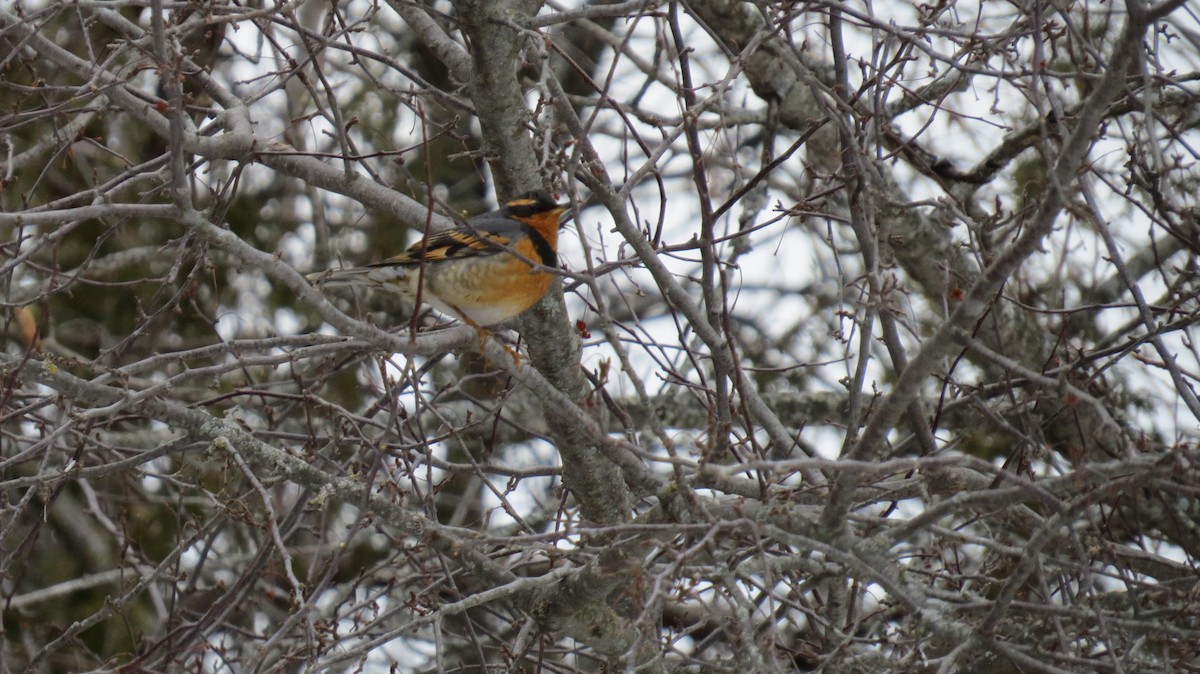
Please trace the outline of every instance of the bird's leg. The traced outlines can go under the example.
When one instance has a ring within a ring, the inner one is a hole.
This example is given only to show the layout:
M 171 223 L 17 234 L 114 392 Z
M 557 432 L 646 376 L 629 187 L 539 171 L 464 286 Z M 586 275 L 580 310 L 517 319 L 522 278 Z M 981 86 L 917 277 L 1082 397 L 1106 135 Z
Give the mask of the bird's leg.
M 476 331 L 479 338 L 479 348 L 480 354 L 486 356 L 486 344 L 489 337 L 493 334 L 489 329 L 479 324 L 470 318 L 463 312 L 455 307 L 453 307 L 459 319 Z
M 479 337 L 479 348 L 481 355 L 484 355 L 486 362 L 486 344 L 489 338 L 493 336 L 493 331 L 486 327 L 479 324 L 471 319 L 461 312 L 456 310 L 460 319 L 466 324 L 475 329 Z M 521 361 L 519 350 L 501 342 L 500 344 L 509 354 L 515 363 L 519 365 Z

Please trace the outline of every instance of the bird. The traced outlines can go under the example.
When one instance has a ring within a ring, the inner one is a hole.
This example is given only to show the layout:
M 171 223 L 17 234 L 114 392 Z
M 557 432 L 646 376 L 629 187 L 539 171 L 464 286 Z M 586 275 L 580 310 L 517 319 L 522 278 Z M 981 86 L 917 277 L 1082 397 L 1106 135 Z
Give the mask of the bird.
M 471 217 L 456 228 L 430 234 L 397 256 L 361 267 L 334 269 L 307 275 L 308 280 L 319 287 L 354 286 L 394 292 L 413 300 L 417 299 L 476 328 L 494 326 L 518 315 L 538 302 L 551 286 L 558 262 L 557 249 L 561 215 L 569 206 L 559 203 L 545 190 L 535 190 L 524 194 L 498 209 Z

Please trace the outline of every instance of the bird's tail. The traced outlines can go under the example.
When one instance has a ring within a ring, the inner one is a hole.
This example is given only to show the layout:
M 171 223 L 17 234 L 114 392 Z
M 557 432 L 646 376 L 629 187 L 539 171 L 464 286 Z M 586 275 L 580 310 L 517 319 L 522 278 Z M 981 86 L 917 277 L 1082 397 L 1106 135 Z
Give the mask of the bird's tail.
M 329 269 L 312 273 L 306 276 L 308 283 L 315 285 L 324 285 L 324 287 L 332 287 L 332 285 L 370 285 L 371 281 L 367 281 L 366 270 L 361 267 L 347 267 L 347 269 Z
M 324 287 L 351 286 L 365 286 L 369 287 L 378 286 L 377 282 L 371 279 L 369 274 L 372 270 L 371 268 L 354 268 L 331 269 L 306 275 L 306 279 L 314 285 Z
M 357 267 L 327 270 L 306 275 L 306 279 L 311 283 L 320 287 L 341 287 L 352 286 L 372 288 L 403 286 L 408 276 L 407 269 L 391 266 L 384 267 L 378 266 L 370 267 Z

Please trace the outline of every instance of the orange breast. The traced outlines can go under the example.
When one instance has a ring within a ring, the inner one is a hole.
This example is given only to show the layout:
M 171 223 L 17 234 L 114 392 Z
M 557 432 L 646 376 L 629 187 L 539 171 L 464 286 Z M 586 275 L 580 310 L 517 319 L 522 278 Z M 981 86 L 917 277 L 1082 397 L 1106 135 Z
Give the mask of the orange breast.
M 481 326 L 492 325 L 516 316 L 540 300 L 553 282 L 553 274 L 546 271 L 535 271 L 528 263 L 506 252 L 490 256 L 473 258 L 467 264 L 434 264 L 427 270 L 426 289 L 429 303 L 442 310 L 461 315 Z M 515 249 L 527 259 L 536 260 L 536 254 L 529 240 L 521 240 Z

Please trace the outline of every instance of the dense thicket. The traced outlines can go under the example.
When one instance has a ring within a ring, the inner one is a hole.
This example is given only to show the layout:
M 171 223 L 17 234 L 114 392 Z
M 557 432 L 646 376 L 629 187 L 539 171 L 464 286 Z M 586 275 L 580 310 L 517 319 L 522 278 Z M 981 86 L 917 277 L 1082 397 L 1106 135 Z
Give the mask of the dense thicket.
M 687 671 L 1172 672 L 1200 670 L 1200 497 L 1197 377 L 1200 20 L 1186 2 L 747 3 L 719 0 L 541 3 L 525 0 L 290 2 L 83 0 L 0 3 L 0 264 L 5 340 L 0 360 L 0 581 L 4 611 L 0 672 Z M 419 235 L 538 187 L 572 203 L 561 252 L 561 282 L 522 318 L 487 335 L 384 295 L 321 293 L 303 274 L 394 255 Z

